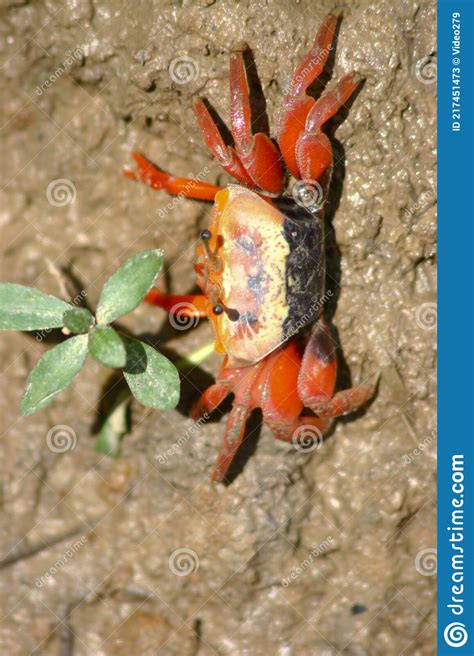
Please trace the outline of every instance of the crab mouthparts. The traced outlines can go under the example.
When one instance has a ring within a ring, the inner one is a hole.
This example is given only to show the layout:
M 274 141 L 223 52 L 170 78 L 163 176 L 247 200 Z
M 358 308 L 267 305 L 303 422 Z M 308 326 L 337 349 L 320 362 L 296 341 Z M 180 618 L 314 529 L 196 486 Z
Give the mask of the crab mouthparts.
M 213 305 L 212 309 L 213 313 L 218 316 L 224 313 L 226 314 L 229 320 L 234 322 L 239 320 L 240 314 L 238 310 L 234 308 L 230 308 L 224 304 L 220 297 L 220 288 L 214 284 L 210 290 L 209 297 Z M 208 262 L 215 271 L 220 270 L 222 266 L 217 250 L 212 251 L 209 242 L 213 234 L 207 229 L 201 232 L 201 237 Z

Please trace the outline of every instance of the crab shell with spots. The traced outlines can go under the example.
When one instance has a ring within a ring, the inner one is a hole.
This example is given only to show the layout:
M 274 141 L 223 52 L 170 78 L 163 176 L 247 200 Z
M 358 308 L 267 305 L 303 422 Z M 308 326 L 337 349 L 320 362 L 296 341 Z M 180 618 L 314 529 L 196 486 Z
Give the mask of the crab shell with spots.
M 214 330 L 216 351 L 228 355 L 228 366 L 243 366 L 256 363 L 283 344 L 305 324 L 315 320 L 321 312 L 324 292 L 324 234 L 322 221 L 290 198 L 281 198 L 270 202 L 244 187 L 231 185 L 217 193 L 206 243 L 198 247 L 195 268 L 198 275 L 197 281 L 208 301 L 208 315 Z

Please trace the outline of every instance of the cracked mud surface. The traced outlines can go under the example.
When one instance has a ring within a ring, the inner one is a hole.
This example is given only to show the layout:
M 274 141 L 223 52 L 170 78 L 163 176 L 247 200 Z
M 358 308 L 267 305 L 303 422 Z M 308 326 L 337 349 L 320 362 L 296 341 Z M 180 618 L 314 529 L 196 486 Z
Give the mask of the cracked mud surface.
M 54 337 L 38 342 L 32 334 L 2 334 L 0 342 L 2 369 L 2 552 L 7 559 L 0 580 L 3 651 L 9 654 L 127 655 L 131 654 L 293 656 L 435 654 L 435 589 L 432 554 L 435 545 L 435 88 L 422 61 L 435 52 L 435 6 L 433 2 L 360 1 L 348 3 L 338 37 L 332 80 L 354 69 L 365 75 L 365 83 L 335 135 L 336 166 L 329 206 L 329 263 L 338 301 L 329 308 L 347 362 L 340 384 L 362 380 L 368 372 L 381 371 L 379 393 L 366 412 L 339 421 L 331 437 L 308 455 L 273 440 L 266 427 L 242 471 L 228 488 L 210 485 L 209 476 L 224 426 L 219 416 L 190 437 L 191 420 L 181 411 L 157 413 L 133 406 L 133 432 L 124 439 L 121 457 L 113 461 L 94 452 L 91 432 L 100 393 L 109 375 L 91 360 L 74 384 L 46 410 L 30 418 L 19 418 L 19 401 L 28 372 Z M 245 40 L 252 47 L 272 128 L 289 74 L 310 43 L 331 2 L 292 2 L 121 2 L 117 0 L 3 3 L 0 11 L 2 180 L 1 191 L 2 279 L 60 294 L 58 271 L 66 271 L 93 308 L 104 280 L 130 253 L 155 246 L 165 248 L 167 267 L 161 288 L 183 293 L 192 289 L 194 244 L 207 221 L 208 204 L 170 198 L 120 177 L 132 149 L 141 150 L 168 171 L 224 185 L 230 180 L 209 157 L 190 110 L 194 96 L 205 95 L 223 119 L 227 119 L 229 50 Z M 159 347 L 175 357 L 183 356 L 211 339 L 206 321 L 187 331 L 172 330 L 163 311 L 142 306 L 122 323 L 137 335 L 160 336 Z M 78 440 L 74 448 L 58 454 L 47 447 L 46 434 L 57 424 L 71 428 Z M 218 371 L 219 358 L 214 354 L 185 390 L 185 406 Z M 75 202 L 53 205 L 47 200 L 47 187 L 58 178 L 73 183 Z M 171 74 L 173 61 L 184 57 L 189 68 Z M 179 440 L 179 453 L 166 453 Z

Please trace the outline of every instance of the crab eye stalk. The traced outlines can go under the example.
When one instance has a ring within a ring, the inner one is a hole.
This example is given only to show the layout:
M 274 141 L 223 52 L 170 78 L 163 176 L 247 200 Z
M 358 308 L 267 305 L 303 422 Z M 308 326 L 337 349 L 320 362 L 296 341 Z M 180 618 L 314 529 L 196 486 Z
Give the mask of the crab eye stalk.
M 229 308 L 225 305 L 221 301 L 213 306 L 212 310 L 215 315 L 220 315 L 225 312 L 230 321 L 236 322 L 240 318 L 240 314 L 237 309 Z
M 203 244 L 207 257 L 210 259 L 216 254 L 211 251 L 209 240 L 212 238 L 212 234 L 210 230 L 206 229 L 201 232 L 200 236 L 203 242 Z

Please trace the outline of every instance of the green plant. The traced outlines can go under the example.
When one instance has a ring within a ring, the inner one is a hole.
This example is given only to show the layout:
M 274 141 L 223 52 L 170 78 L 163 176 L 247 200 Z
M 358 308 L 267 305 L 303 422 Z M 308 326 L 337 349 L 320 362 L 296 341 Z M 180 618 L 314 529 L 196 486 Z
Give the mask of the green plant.
M 148 344 L 118 332 L 109 324 L 135 309 L 153 285 L 154 281 L 162 266 L 164 253 L 160 250 L 147 250 L 132 256 L 107 280 L 100 296 L 95 317 L 87 309 L 74 306 L 60 299 L 35 289 L 11 283 L 0 283 L 0 330 L 39 331 L 61 328 L 64 334 L 71 336 L 44 354 L 29 374 L 26 389 L 21 400 L 21 413 L 26 417 L 42 409 L 55 399 L 58 394 L 68 386 L 84 365 L 88 354 L 107 367 L 121 369 L 132 394 L 143 405 L 156 409 L 174 408 L 178 404 L 180 383 L 176 367 L 165 357 Z

